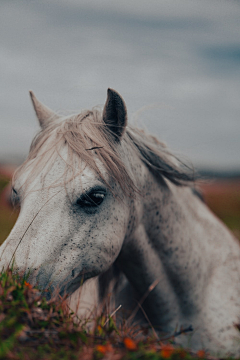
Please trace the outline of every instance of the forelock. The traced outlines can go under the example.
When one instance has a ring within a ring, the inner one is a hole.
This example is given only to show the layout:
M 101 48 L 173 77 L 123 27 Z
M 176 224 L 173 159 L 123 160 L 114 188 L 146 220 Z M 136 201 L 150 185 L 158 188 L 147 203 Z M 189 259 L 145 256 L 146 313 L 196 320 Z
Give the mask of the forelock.
M 134 183 L 121 158 L 115 139 L 102 119 L 102 111 L 98 107 L 91 110 L 85 110 L 78 114 L 73 115 L 61 118 L 51 122 L 48 126 L 40 131 L 33 140 L 30 149 L 28 157 L 21 167 L 16 171 L 15 179 L 22 173 L 30 169 L 27 181 L 29 183 L 40 174 L 45 176 L 48 172 L 59 155 L 65 161 L 65 172 L 61 183 L 66 183 L 75 177 L 80 175 L 86 165 L 93 169 L 105 184 L 112 190 L 109 179 L 119 184 L 125 194 L 129 195 L 134 193 Z M 67 151 L 67 156 L 63 158 L 61 153 L 64 147 Z M 100 169 L 105 168 L 104 172 Z M 106 178 L 105 173 L 108 175 Z

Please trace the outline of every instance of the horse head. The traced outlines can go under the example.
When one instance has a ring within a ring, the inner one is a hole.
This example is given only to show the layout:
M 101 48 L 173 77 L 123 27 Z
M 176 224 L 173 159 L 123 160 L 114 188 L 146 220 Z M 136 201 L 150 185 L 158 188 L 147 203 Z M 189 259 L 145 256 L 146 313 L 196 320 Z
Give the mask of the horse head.
M 50 288 L 58 288 L 61 293 L 66 292 L 70 295 L 80 286 L 81 282 L 105 272 L 113 263 L 119 254 L 128 228 L 130 208 L 129 204 L 131 196 L 127 196 L 133 187 L 132 181 L 127 172 L 123 163 L 121 141 L 127 125 L 127 113 L 124 101 L 116 91 L 108 89 L 108 95 L 103 111 L 96 109 L 65 117 L 61 117 L 45 106 L 30 92 L 33 104 L 41 129 L 33 141 L 28 158 L 17 172 L 13 182 L 13 196 L 21 203 L 21 209 L 19 217 L 12 231 L 0 249 L 0 261 L 1 267 L 7 267 L 14 263 L 14 267 L 23 273 L 30 272 L 30 281 L 43 289 Z

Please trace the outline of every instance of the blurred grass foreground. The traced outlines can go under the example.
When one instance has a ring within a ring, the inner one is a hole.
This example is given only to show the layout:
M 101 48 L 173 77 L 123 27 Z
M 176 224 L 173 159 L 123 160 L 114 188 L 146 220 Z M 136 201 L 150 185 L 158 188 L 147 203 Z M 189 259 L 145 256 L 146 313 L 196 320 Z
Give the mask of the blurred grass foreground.
M 186 350 L 173 345 L 173 338 L 190 330 L 182 329 L 171 337 L 172 344 L 167 338 L 161 339 L 151 328 L 129 325 L 124 321 L 117 325 L 115 314 L 108 314 L 106 307 L 100 316 L 92 315 L 91 319 L 82 320 L 74 318 L 74 314 L 70 312 L 65 298 L 57 296 L 48 301 L 40 293 L 38 289 L 33 287 L 27 282 L 27 278 L 21 277 L 9 269 L 0 273 L 0 359 L 9 360 L 98 360 L 132 360 L 136 359 L 149 360 L 173 359 L 173 360 L 202 358 L 211 359 L 203 350 L 196 352 Z M 92 330 L 86 330 L 88 321 L 93 323 Z

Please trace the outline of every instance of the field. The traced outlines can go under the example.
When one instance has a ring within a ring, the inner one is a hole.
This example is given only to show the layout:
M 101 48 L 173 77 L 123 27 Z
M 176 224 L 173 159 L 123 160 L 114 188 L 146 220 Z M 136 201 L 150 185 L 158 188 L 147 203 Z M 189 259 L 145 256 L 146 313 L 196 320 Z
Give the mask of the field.
M 10 198 L 9 199 L 10 193 L 10 179 L 13 173 L 14 169 L 15 168 L 9 167 L 0 167 L 0 244 L 5 240 L 12 228 L 17 218 L 18 214 L 18 210 L 13 208 L 11 205 Z
M 164 342 L 151 330 L 123 326 L 117 328 L 114 317 L 105 312 L 95 319 L 95 327 L 91 333 L 86 332 L 85 324 L 81 323 L 77 324 L 73 322 L 72 315 L 68 313 L 68 309 L 64 299 L 58 299 L 48 302 L 40 296 L 37 290 L 32 288 L 27 279 L 19 278 L 10 271 L 0 274 L 0 359 L 32 359 L 53 360 L 57 359 L 106 360 L 129 360 L 140 359 L 145 360 L 176 359 L 214 359 L 202 351 L 195 353 L 174 347 L 171 337 L 168 342 Z M 199 185 L 205 201 L 212 210 L 233 232 L 240 239 L 240 179 L 224 179 L 201 182 Z M 13 209 L 9 201 L 10 188 L 9 181 L 13 169 L 7 168 L 0 169 L 0 244 L 4 241 L 18 217 L 18 209 Z
M 240 241 L 240 178 L 236 179 L 228 179 L 214 180 L 200 184 L 203 193 L 204 199 L 207 204 L 212 211 L 230 228 L 235 235 Z

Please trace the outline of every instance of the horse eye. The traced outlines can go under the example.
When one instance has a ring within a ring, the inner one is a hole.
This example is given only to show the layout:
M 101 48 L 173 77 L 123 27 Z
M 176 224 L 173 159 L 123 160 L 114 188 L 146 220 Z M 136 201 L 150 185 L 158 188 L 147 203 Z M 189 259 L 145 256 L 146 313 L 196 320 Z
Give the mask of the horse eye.
M 99 206 L 103 202 L 105 195 L 104 193 L 100 192 L 93 192 L 91 193 L 82 195 L 77 201 L 77 205 L 81 206 L 82 207 L 95 207 Z
M 19 195 L 18 194 L 15 188 L 13 187 L 12 186 L 12 190 L 15 195 Z

